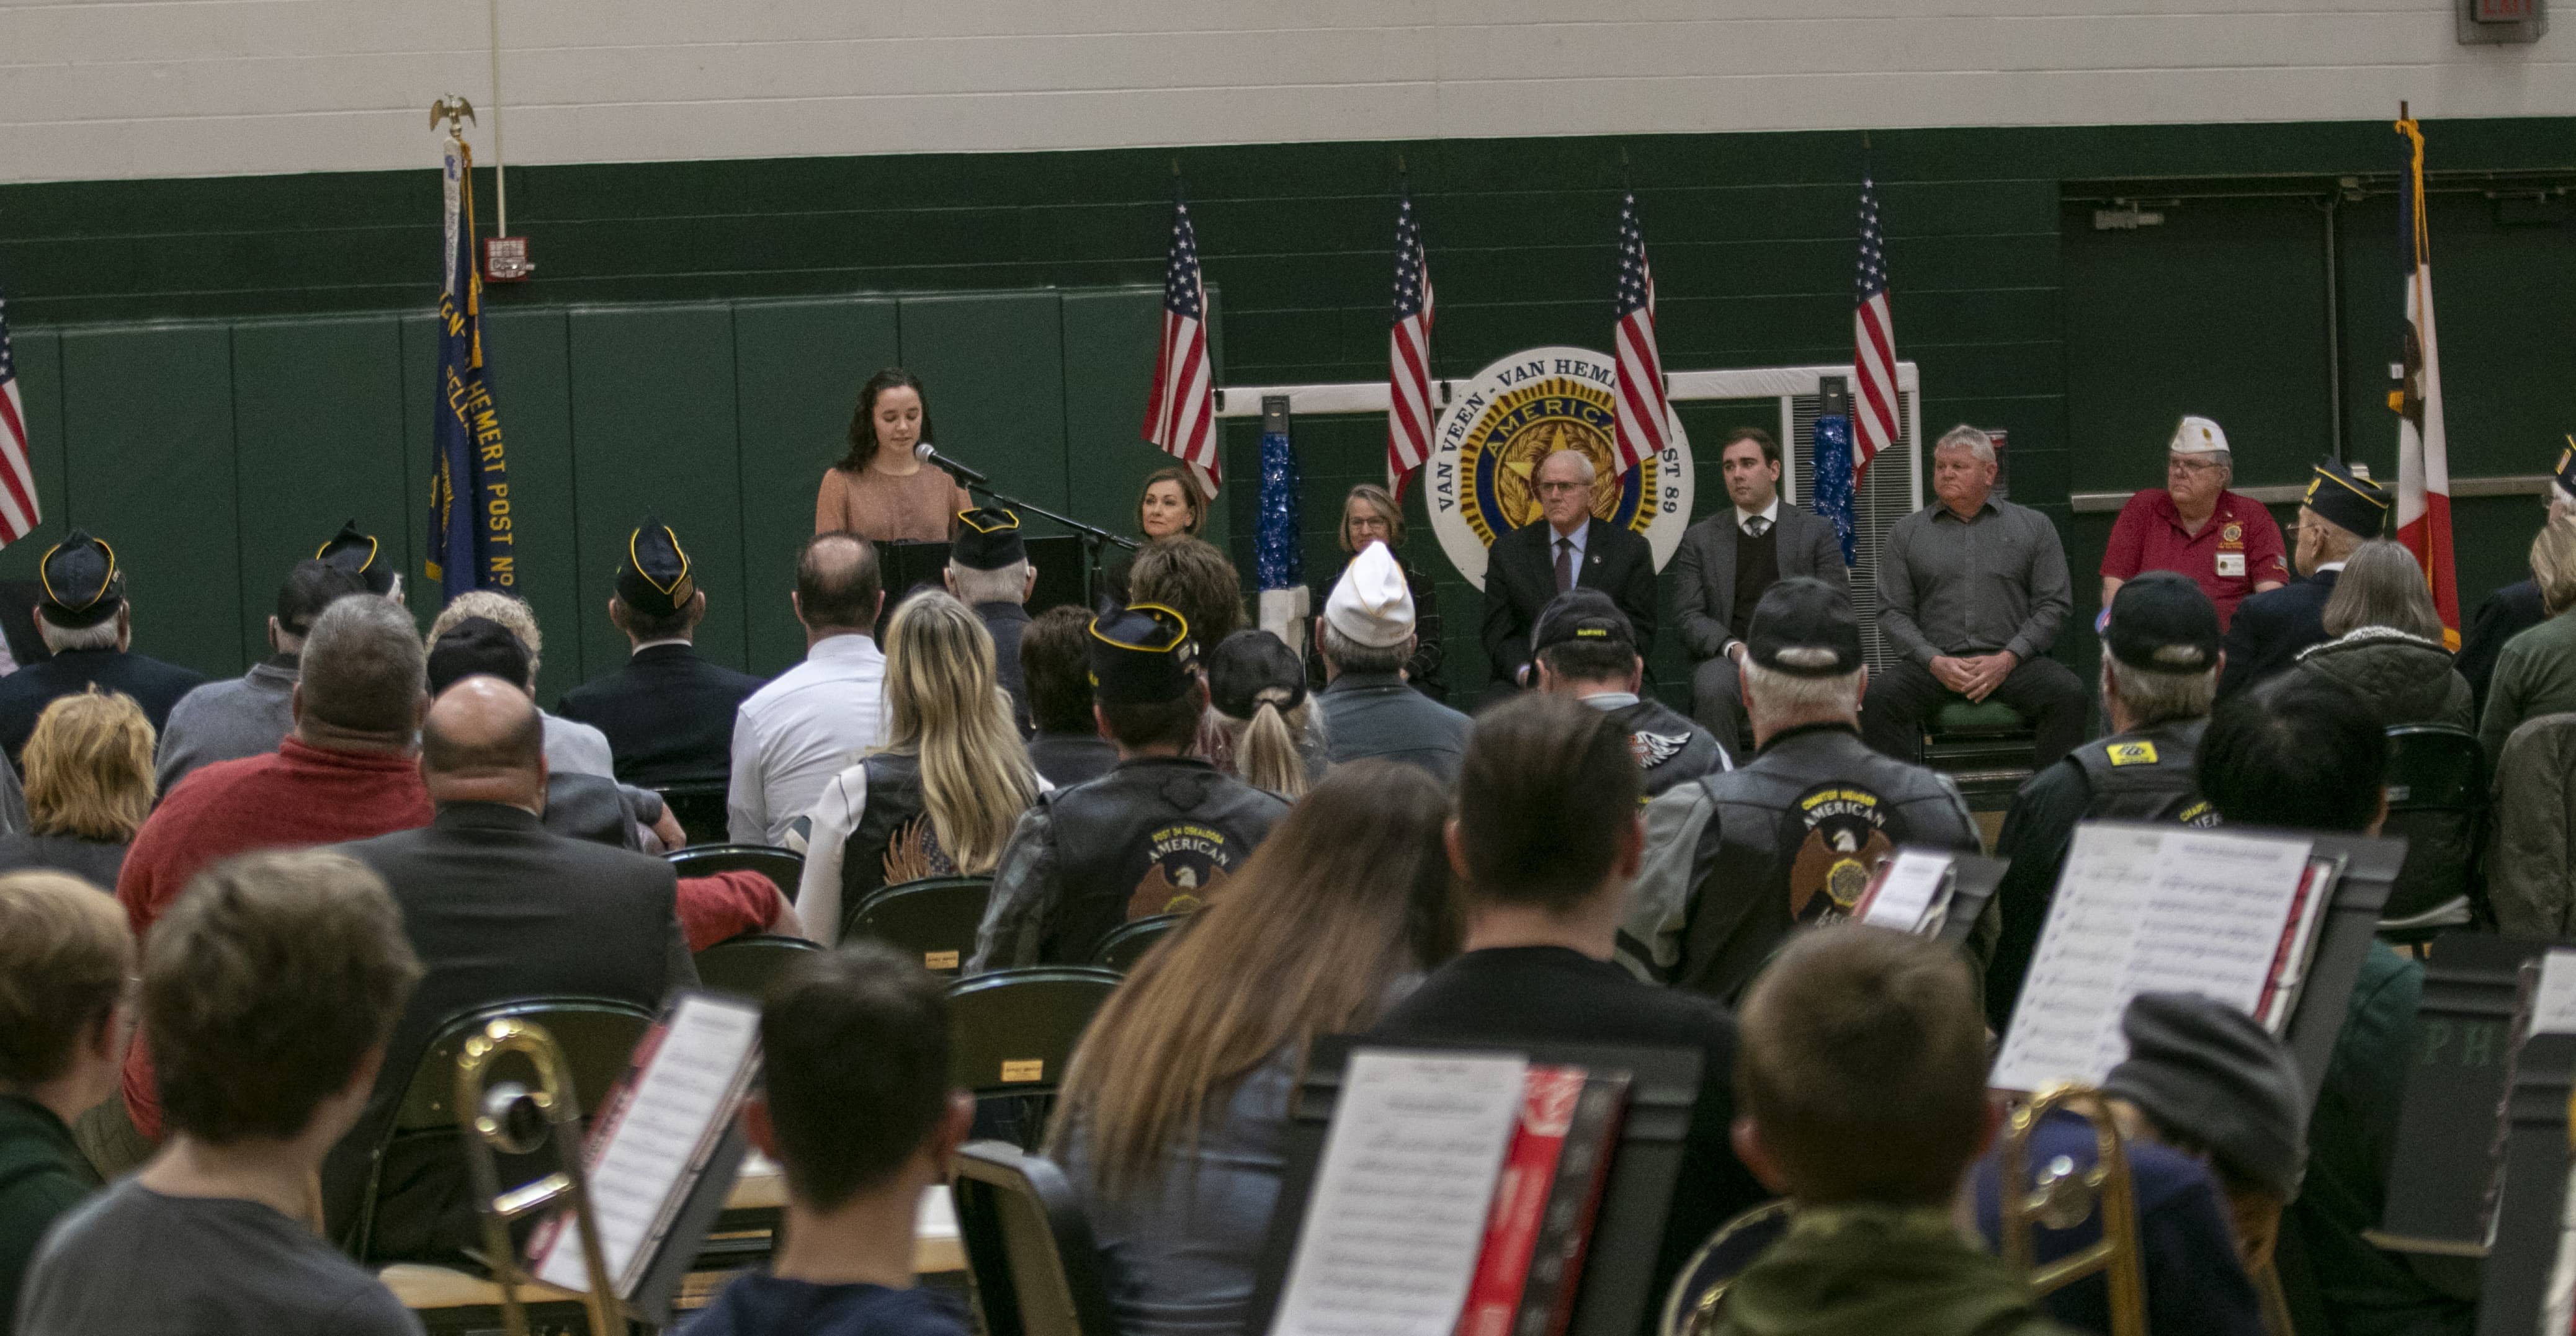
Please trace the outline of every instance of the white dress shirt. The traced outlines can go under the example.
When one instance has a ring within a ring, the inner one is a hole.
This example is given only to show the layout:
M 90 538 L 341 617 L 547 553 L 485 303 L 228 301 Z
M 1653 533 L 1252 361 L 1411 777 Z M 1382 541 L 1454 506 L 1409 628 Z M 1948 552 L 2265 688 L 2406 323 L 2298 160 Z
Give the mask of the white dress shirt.
M 811 646 L 804 661 L 753 693 L 738 708 L 731 748 L 731 773 L 728 797 L 728 838 L 737 843 L 783 845 L 790 823 L 809 812 L 829 779 L 883 740 L 884 657 L 869 634 L 834 635 Z
M 1766 520 L 1771 529 L 1776 530 L 1780 504 L 1780 499 L 1776 491 L 1772 502 L 1759 512 L 1751 512 L 1735 506 L 1736 523 L 1739 530 L 1744 530 L 1746 524 L 1757 515 Z

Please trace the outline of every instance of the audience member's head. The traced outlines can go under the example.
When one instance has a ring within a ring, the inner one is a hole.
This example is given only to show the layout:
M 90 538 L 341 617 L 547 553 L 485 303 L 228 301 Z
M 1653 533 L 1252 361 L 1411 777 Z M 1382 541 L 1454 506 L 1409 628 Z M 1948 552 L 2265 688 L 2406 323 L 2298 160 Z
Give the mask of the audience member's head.
M 1037 779 L 1011 715 L 1009 697 L 999 682 L 991 636 L 975 613 L 947 593 L 926 589 L 900 603 L 887 623 L 885 693 L 889 750 L 918 757 L 923 804 L 941 848 L 961 873 L 991 871 L 1019 818 L 1037 797 Z
M 307 850 L 254 853 L 227 860 L 198 875 L 155 926 L 144 952 L 142 1008 L 165 1125 L 173 1133 L 213 1146 L 287 1140 L 317 1160 L 355 1121 L 372 1086 L 389 1035 L 422 971 L 404 935 L 399 910 L 379 876 L 342 853 Z M 350 600 L 334 609 L 370 603 L 393 608 L 383 600 Z
M 2551 617 L 2576 606 L 2576 513 L 2554 516 L 2542 526 L 2531 547 L 2529 560 L 2543 599 L 2545 610 Z
M 324 610 L 307 636 L 292 704 L 300 739 L 319 746 L 409 748 L 426 705 L 424 648 L 408 612 L 388 599 L 340 599 Z
M 1985 1096 L 1986 1028 L 1966 962 L 1955 947 L 1879 927 L 1843 924 L 1808 930 L 1795 937 L 1751 984 L 1740 1014 L 1735 1143 L 1739 1157 L 1767 1186 L 1802 1205 L 1873 1204 L 1934 1208 L 1948 1202 L 1994 1129 Z
M 1168 607 L 1141 603 L 1091 621 L 1088 633 L 1088 667 L 1100 729 L 1127 755 L 1157 753 L 1185 756 L 1195 744 L 1208 693 L 1197 662 L 1197 642 L 1183 616 Z
M 1152 543 L 1137 556 L 1130 575 L 1130 602 L 1164 605 L 1177 611 L 1186 621 L 1203 654 L 1244 626 L 1241 580 L 1234 566 L 1217 547 L 1195 537 L 1183 536 Z
M 1090 616 L 1076 606 L 1058 606 L 1036 616 L 1023 630 L 1018 654 L 1033 721 L 1039 733 L 1092 735 L 1097 731 L 1092 712 L 1093 695 L 1088 676 Z
M 814 535 L 799 553 L 793 602 L 799 619 L 806 628 L 810 642 L 836 635 L 872 633 L 883 599 L 879 561 L 875 546 L 862 536 L 846 531 L 832 531 Z
M 2171 571 L 2150 571 L 2124 583 L 2115 594 L 2101 627 L 2102 691 L 2114 730 L 2126 732 L 2204 716 L 2209 712 L 2224 659 L 2216 607 L 2195 581 Z
M 523 641 L 502 623 L 484 617 L 466 617 L 452 621 L 432 640 L 425 664 L 427 685 L 433 697 L 445 693 L 451 686 L 469 676 L 486 675 L 499 678 L 526 693 L 533 689 L 533 661 Z
M 316 549 L 315 558 L 357 578 L 365 591 L 400 602 L 402 598 L 403 582 L 396 560 L 383 552 L 377 539 L 361 531 L 354 517 L 334 536 Z
M 1450 804 L 1440 784 L 1416 766 L 1369 758 L 1337 766 L 1288 812 L 1254 854 L 1185 925 L 1148 953 L 1092 1022 L 1066 1076 L 1055 1136 L 1079 1126 L 1096 1186 L 1113 1199 L 1157 1180 L 1173 1149 L 1188 1143 L 1239 1080 L 1283 1050 L 1294 1051 L 1316 1035 L 1362 1031 L 1375 1022 L 1403 977 L 1438 965 L 1457 951 L 1460 929 L 1442 835 Z
M 2313 576 L 2327 564 L 2346 561 L 2360 544 L 2379 535 L 2392 502 L 2387 492 L 2374 480 L 2354 473 L 2339 461 L 2329 460 L 2316 464 L 2299 510 L 2293 556 L 2300 573 Z
M 2402 543 L 2386 539 L 2372 539 L 2353 548 L 2321 614 L 2325 631 L 2339 637 L 2366 626 L 2386 627 L 2439 644 L 2445 630 L 2420 566 Z
M 1347 565 L 1326 600 L 1322 615 L 1317 620 L 1317 646 L 1331 674 L 1391 674 L 1401 670 L 1415 649 L 1417 611 L 1401 566 L 1385 542 L 1371 542 L 1362 547 Z M 1364 485 L 1352 493 L 1356 507 L 1364 490 L 1373 490 Z
M 650 516 L 630 533 L 616 578 L 609 609 L 610 620 L 636 645 L 660 641 L 690 639 L 706 610 L 705 594 L 695 581 L 692 563 L 676 534 L 656 516 Z
M 517 683 L 488 674 L 473 674 L 442 688 L 423 722 L 421 770 L 428 797 L 437 805 L 480 802 L 499 803 L 542 812 L 547 784 L 542 721 L 534 702 Z
M 2316 673 L 2282 675 L 2218 704 L 2195 758 L 2195 784 L 2227 824 L 2363 834 L 2375 830 L 2385 810 L 2383 780 L 2389 748 L 2375 710 L 2348 687 Z
M 42 1104 L 69 1120 L 115 1092 L 133 1014 L 126 987 L 136 965 L 133 941 L 123 911 L 112 896 L 71 875 L 46 870 L 0 874 L 0 1091 Z
M 2296 1060 L 2284 1043 L 2240 1010 L 2210 998 L 2185 993 L 2151 992 L 2135 996 L 2121 1020 L 2130 1053 L 2100 1084 L 2124 1133 L 2153 1140 L 2208 1163 L 2227 1194 L 2237 1226 L 2238 1242 L 2250 1267 L 2269 1255 L 2282 1210 L 2297 1194 L 2306 1163 L 2302 1084 Z
M 1633 625 L 1607 594 L 1598 589 L 1579 586 L 1558 595 L 1543 607 L 1531 631 L 1530 647 L 1537 670 L 1532 685 L 1542 690 L 1582 697 L 1609 692 L 1636 693 L 1642 680 L 1643 662 L 1638 653 Z
M 97 842 L 128 843 L 149 814 L 155 800 L 154 729 L 138 704 L 124 693 L 102 693 L 94 683 L 84 692 L 58 697 L 42 711 L 22 753 L 24 792 L 32 834 L 69 836 Z
M 1757 749 L 1782 732 L 1809 725 L 1834 724 L 1856 727 L 1867 676 L 1859 629 L 1847 597 L 1835 587 L 1810 577 L 1791 577 L 1775 583 L 1758 601 L 1748 625 L 1746 660 L 1740 665 L 1741 687 Z
M 1563 919 L 1579 916 L 1634 875 L 1642 844 L 1639 811 L 1643 777 L 1626 733 L 1608 714 L 1563 696 L 1529 692 L 1486 710 L 1475 719 L 1456 784 L 1457 803 L 1448 843 L 1454 868 L 1464 880 L 1470 904 L 1533 908 Z
M 423 638 L 424 645 L 435 644 L 468 618 L 479 618 L 498 623 L 519 640 L 527 655 L 529 682 L 531 689 L 542 662 L 542 636 L 532 608 L 523 600 L 511 595 L 488 590 L 472 590 L 461 594 L 446 604 Z
M 949 592 L 970 606 L 1005 603 L 1024 604 L 1033 590 L 1036 571 L 1027 558 L 1018 515 L 1007 509 L 989 507 L 960 511 L 944 577 Z
M 64 541 L 47 551 L 38 564 L 41 598 L 34 610 L 38 633 L 51 654 L 86 651 L 123 650 L 130 640 L 130 607 L 125 596 L 126 577 L 111 546 L 75 527 Z
M 275 610 L 268 622 L 268 640 L 274 654 L 298 656 L 315 620 L 332 602 L 343 596 L 368 592 L 361 576 L 317 558 L 310 558 L 296 563 L 278 590 Z
M 1293 650 L 1268 630 L 1251 629 L 1235 632 L 1210 652 L 1205 669 L 1211 703 L 1232 745 L 1232 771 L 1247 782 L 1295 800 L 1308 790 L 1307 749 L 1317 749 L 1314 734 L 1318 727 L 1306 686 L 1304 666 Z
M 782 1164 L 794 1203 L 817 1213 L 829 1214 L 863 1196 L 896 1191 L 908 1208 L 924 1187 L 944 1180 L 972 1119 L 972 1101 L 951 1088 L 948 1010 L 942 985 L 913 958 L 881 942 L 860 939 L 830 952 L 805 953 L 769 991 L 762 1011 L 763 1091 L 750 1108 L 749 1124 L 755 1141 Z

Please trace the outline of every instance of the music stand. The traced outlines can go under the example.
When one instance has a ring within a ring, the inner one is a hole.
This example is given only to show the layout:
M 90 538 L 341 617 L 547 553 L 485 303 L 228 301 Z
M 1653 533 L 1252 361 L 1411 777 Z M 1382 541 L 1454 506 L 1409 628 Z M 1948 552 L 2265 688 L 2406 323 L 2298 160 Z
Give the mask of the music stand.
M 1953 859 L 1952 891 L 1944 922 L 1935 939 L 1953 947 L 1967 948 L 1977 920 L 1994 896 L 2010 861 L 1971 854 L 1946 854 Z
M 2493 1173 L 2523 967 L 2549 949 L 2546 940 L 2452 931 L 2434 942 L 2415 1021 L 2416 1037 L 2380 1226 L 2364 1232 L 2366 1241 L 2394 1252 L 2473 1258 L 2486 1256 L 2485 1195 Z
M 2570 1158 L 2568 1110 L 2572 1071 L 2576 1071 L 2576 1034 L 2534 1034 L 2520 1049 L 2506 1106 L 2507 1133 L 2503 1185 L 2479 1308 L 2478 1336 L 2525 1336 L 2536 1331 L 2559 1248 Z
M 2302 1080 L 2302 1118 L 2313 1115 L 2333 1052 L 2346 1020 L 2350 997 L 2405 853 L 2406 840 L 2395 838 L 2228 827 L 2226 833 L 2297 835 L 2313 840 L 2312 857 L 2339 858 L 2344 862 L 2285 1038 L 2296 1059 Z
M 1629 1100 L 1588 1245 L 1568 1336 L 1636 1336 L 1661 1298 L 1651 1292 L 1665 1225 L 1699 1095 L 1703 1055 L 1697 1050 L 1624 1047 L 1561 1042 L 1505 1043 L 1382 1043 L 1351 1034 L 1316 1038 L 1291 1096 L 1279 1195 L 1255 1277 L 1246 1336 L 1260 1336 L 1270 1330 L 1297 1250 L 1324 1145 L 1350 1056 L 1358 1048 L 1450 1053 L 1513 1054 L 1536 1064 L 1574 1065 L 1597 1071 L 1624 1070 L 1631 1074 Z

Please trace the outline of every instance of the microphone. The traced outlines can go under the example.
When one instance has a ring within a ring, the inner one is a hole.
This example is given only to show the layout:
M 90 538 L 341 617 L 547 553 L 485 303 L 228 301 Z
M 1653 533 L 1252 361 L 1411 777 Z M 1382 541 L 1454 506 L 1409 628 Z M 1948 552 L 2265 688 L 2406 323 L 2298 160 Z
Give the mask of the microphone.
M 925 463 L 937 465 L 969 482 L 980 484 L 990 484 L 987 475 L 939 453 L 929 441 L 922 441 L 915 446 L 914 453 L 917 459 Z

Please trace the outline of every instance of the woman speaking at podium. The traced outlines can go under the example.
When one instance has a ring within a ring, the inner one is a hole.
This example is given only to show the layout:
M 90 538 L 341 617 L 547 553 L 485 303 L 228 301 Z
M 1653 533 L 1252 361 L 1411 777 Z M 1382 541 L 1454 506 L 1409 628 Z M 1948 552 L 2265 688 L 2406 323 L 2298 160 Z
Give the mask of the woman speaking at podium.
M 909 541 L 942 542 L 949 540 L 955 514 L 974 505 L 965 490 L 944 470 L 917 457 L 915 448 L 930 437 L 930 424 L 922 382 L 903 368 L 880 370 L 865 383 L 849 430 L 849 454 L 824 474 L 816 502 L 815 533 L 850 530 L 874 542 Z

